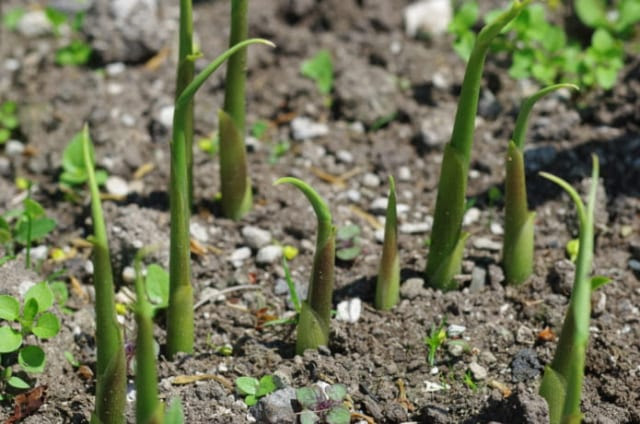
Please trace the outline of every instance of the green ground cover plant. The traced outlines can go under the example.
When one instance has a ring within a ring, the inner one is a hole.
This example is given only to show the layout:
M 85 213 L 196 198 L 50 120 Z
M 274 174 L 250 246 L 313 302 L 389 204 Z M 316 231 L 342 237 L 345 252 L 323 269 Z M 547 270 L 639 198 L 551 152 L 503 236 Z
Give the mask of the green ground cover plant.
M 345 386 L 341 384 L 335 384 L 329 385 L 323 388 L 316 384 L 308 387 L 300 388 L 296 390 L 296 399 L 302 409 L 299 413 L 300 424 L 307 424 L 321 423 L 332 424 L 348 424 L 351 420 L 351 415 L 348 408 L 344 405 L 343 401 L 347 395 L 347 390 Z
M 12 135 L 19 127 L 19 120 L 17 110 L 17 103 L 13 101 L 4 101 L 0 106 L 0 144 L 3 144 L 10 139 Z
M 0 327 L 0 401 L 10 397 L 9 389 L 25 390 L 31 387 L 30 379 L 25 377 L 24 372 L 28 376 L 43 373 L 46 363 L 46 356 L 43 349 L 29 341 L 32 335 L 41 340 L 46 340 L 54 337 L 58 334 L 60 327 L 59 319 L 51 310 L 55 303 L 54 293 L 46 280 L 32 286 L 25 294 L 22 306 L 19 300 L 9 295 L 0 295 L 0 321 L 5 321 Z
M 586 208 L 577 192 L 565 180 L 543 172 L 541 175 L 562 187 L 569 195 L 575 205 L 579 222 L 579 247 L 573 288 L 568 309 L 563 324 L 555 354 L 551 364 L 546 366 L 540 388 L 540 393 L 549 404 L 550 424 L 573 423 L 580 423 L 582 418 L 580 403 L 584 374 L 586 351 L 589 338 L 589 326 L 591 311 L 591 295 L 593 291 L 610 281 L 607 277 L 598 276 L 590 277 L 594 246 L 594 213 L 599 173 L 599 165 L 597 156 L 593 155 L 591 182 Z
M 319 92 L 324 95 L 329 95 L 333 87 L 334 76 L 333 71 L 333 63 L 331 55 L 328 50 L 321 50 L 312 57 L 301 64 L 300 69 L 300 73 L 304 76 L 313 80 L 314 81 Z
M 278 388 L 272 375 L 265 375 L 259 379 L 259 380 L 253 377 L 247 376 L 243 376 L 236 378 L 235 383 L 236 389 L 239 394 L 245 396 L 244 401 L 247 406 L 252 406 L 256 404 L 260 398 L 265 396 L 273 392 Z
M 462 220 L 465 209 L 465 197 L 475 121 L 477 111 L 480 85 L 485 58 L 494 39 L 501 31 L 525 9 L 528 1 L 514 1 L 509 9 L 483 28 L 477 37 L 466 68 L 450 142 L 446 144 L 440 174 L 430 246 L 425 274 L 429 285 L 442 290 L 450 290 L 459 286 L 454 276 L 460 272 L 464 246 L 468 234 L 462 231 Z
M 535 103 L 541 98 L 555 90 L 566 88 L 578 90 L 577 86 L 570 84 L 556 84 L 542 89 L 524 101 L 517 118 L 512 140 L 509 143 L 505 163 L 506 170 L 505 185 L 505 231 L 503 239 L 503 267 L 507 283 L 516 285 L 521 284 L 531 275 L 533 269 L 534 235 L 535 212 L 528 211 L 524 159 L 524 149 L 528 119 Z
M 307 349 L 315 349 L 319 346 L 328 344 L 334 282 L 335 244 L 335 227 L 333 226 L 331 213 L 326 203 L 314 189 L 306 183 L 293 177 L 285 177 L 277 180 L 274 184 L 289 183 L 298 188 L 307 198 L 313 207 L 318 223 L 318 232 L 314 257 L 310 280 L 307 300 L 302 302 L 297 330 L 296 353 L 301 354 Z

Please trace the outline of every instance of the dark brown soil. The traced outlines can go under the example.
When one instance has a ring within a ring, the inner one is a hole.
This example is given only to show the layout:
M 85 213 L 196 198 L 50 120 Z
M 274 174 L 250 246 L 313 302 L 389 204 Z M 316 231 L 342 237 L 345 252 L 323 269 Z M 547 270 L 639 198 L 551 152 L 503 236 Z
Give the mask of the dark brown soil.
M 576 98 L 555 94 L 540 102 L 531 118 L 528 185 L 531 206 L 537 211 L 535 275 L 521 288 L 504 287 L 499 252 L 481 247 L 479 241 L 501 243 L 502 203 L 490 201 L 489 189 L 502 188 L 505 150 L 519 104 L 532 87 L 510 79 L 502 65 L 490 57 L 486 66 L 468 193 L 479 215 L 465 228 L 472 233 L 465 253 L 463 290 L 443 293 L 411 283 L 403 286 L 401 302 L 389 313 L 373 309 L 373 290 L 381 249 L 373 224 L 358 211 L 381 215 L 371 207 L 374 200 L 387 195 L 387 175 L 396 175 L 401 225 L 427 222 L 433 211 L 442 150 L 450 131 L 465 64 L 453 53 L 448 35 L 425 42 L 406 38 L 401 13 L 408 1 L 333 0 L 303 1 L 273 0 L 252 3 L 250 34 L 271 39 L 279 46 L 273 50 L 260 46 L 250 49 L 248 88 L 248 123 L 263 119 L 272 123 L 266 138 L 256 143 L 249 153 L 256 208 L 239 223 L 223 219 L 214 198 L 219 188 L 217 159 L 195 148 L 196 213 L 192 221 L 206 230 L 208 252 L 192 257 L 196 303 L 215 290 L 250 284 L 254 290 L 231 290 L 222 298 L 197 308 L 196 354 L 170 362 L 159 356 L 161 396 L 182 398 L 187 423 L 245 423 L 256 422 L 240 397 L 227 384 L 239 376 L 277 375 L 294 388 L 320 381 L 346 384 L 355 410 L 379 423 L 542 423 L 546 421 L 546 403 L 537 394 L 542 368 L 552 357 L 557 340 L 541 341 L 537 335 L 548 326 L 557 335 L 567 306 L 574 266 L 565 259 L 565 244 L 576 235 L 576 220 L 568 197 L 536 174 L 540 170 L 551 172 L 582 188 L 589 181 L 591 152 L 600 156 L 602 181 L 593 274 L 610 276 L 614 282 L 595 292 L 582 407 L 585 423 L 640 423 L 640 284 L 628 262 L 640 258 L 640 132 L 640 61 L 629 61 L 615 90 L 587 92 Z M 89 67 L 57 67 L 52 52 L 59 41 L 52 37 L 27 39 L 0 27 L 0 61 L 19 60 L 20 70 L 0 72 L 0 100 L 15 99 L 20 107 L 21 139 L 33 154 L 9 157 L 10 167 L 0 179 L 0 212 L 16 206 L 15 177 L 27 177 L 35 182 L 34 196 L 59 223 L 46 245 L 66 248 L 91 232 L 86 193 L 79 204 L 68 201 L 58 185 L 62 152 L 69 139 L 89 121 L 99 165 L 138 188 L 123 200 L 104 202 L 115 266 L 118 277 L 141 245 L 159 244 L 160 248 L 151 259 L 168 266 L 168 217 L 169 131 L 157 121 L 158 110 L 172 103 L 175 67 L 171 41 L 156 67 L 144 62 L 127 64 L 125 72 L 109 77 L 98 60 Z M 333 320 L 330 347 L 294 356 L 295 334 L 291 325 L 257 328 L 257 310 L 280 316 L 288 310 L 285 294 L 275 294 L 276 281 L 284 276 L 281 265 L 257 266 L 254 254 L 236 269 L 228 259 L 233 250 L 246 245 L 240 230 L 249 224 L 268 230 L 277 242 L 297 247 L 301 252 L 290 264 L 294 280 L 304 285 L 309 278 L 316 222 L 306 200 L 291 187 L 271 185 L 285 174 L 300 177 L 312 184 L 330 203 L 336 225 L 359 224 L 363 251 L 353 263 L 338 263 L 334 304 L 357 297 L 363 300 L 362 314 L 356 324 Z M 78 373 L 62 356 L 66 350 L 91 368 L 95 365 L 93 306 L 90 300 L 91 280 L 85 266 L 90 251 L 80 246 L 76 257 L 61 264 L 46 260 L 37 276 L 25 271 L 19 259 L 0 268 L 0 291 L 15 291 L 19 284 L 65 267 L 67 281 L 77 278 L 82 285 L 72 290 L 73 315 L 62 315 L 63 328 L 59 336 L 45 344 L 49 365 L 34 383 L 48 386 L 47 402 L 24 423 L 85 423 L 93 409 L 94 382 Z M 195 28 L 204 57 L 213 58 L 228 42 L 228 1 L 205 1 L 194 4 Z M 336 80 L 330 108 L 310 80 L 299 75 L 300 63 L 324 47 L 333 53 Z M 218 72 L 197 96 L 197 135 L 206 137 L 217 127 L 216 111 L 222 104 L 224 71 Z M 429 232 L 400 234 L 399 245 L 404 281 L 423 276 Z M 461 336 L 468 348 L 462 353 L 445 346 L 437 354 L 436 368 L 429 366 L 424 338 L 442 320 L 466 327 Z M 290 119 L 303 116 L 329 127 L 328 135 L 302 141 L 292 139 Z M 472 389 L 463 381 L 471 363 L 477 363 L 488 372 Z M 221 377 L 179 386 L 172 383 L 177 375 L 214 374 Z M 274 164 L 269 162 L 271 148 L 279 140 L 290 140 L 292 148 Z M 351 176 L 341 186 L 321 178 L 322 173 Z M 390 113 L 396 116 L 389 124 L 373 131 L 372 123 Z M 153 170 L 134 182 L 135 171 L 149 162 Z M 232 345 L 232 356 L 215 354 L 215 346 Z M 135 334 L 132 315 L 125 316 L 128 340 Z M 176 16 L 176 6 L 165 4 L 166 16 Z M 13 406 L 5 403 L 0 415 L 9 417 Z M 164 342 L 164 325 L 160 323 L 158 342 Z M 133 401 L 126 414 L 133 423 Z M 118 279 L 120 292 L 128 284 Z M 430 142 L 422 139 L 426 127 Z

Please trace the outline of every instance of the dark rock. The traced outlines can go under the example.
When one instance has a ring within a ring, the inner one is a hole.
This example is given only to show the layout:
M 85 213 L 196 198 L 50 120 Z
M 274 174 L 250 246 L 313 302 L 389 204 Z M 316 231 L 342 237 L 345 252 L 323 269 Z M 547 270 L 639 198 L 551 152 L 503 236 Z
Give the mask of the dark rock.
M 526 382 L 537 377 L 541 373 L 542 367 L 537 357 L 536 352 L 532 349 L 526 348 L 518 351 L 515 355 L 511 363 L 512 377 L 512 382 Z

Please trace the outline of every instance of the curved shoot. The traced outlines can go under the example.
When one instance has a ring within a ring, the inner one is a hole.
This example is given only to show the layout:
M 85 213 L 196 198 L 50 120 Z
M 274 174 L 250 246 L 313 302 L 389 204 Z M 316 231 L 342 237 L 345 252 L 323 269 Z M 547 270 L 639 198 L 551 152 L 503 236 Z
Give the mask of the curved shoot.
M 393 177 L 389 175 L 389 194 L 386 215 L 385 228 L 383 246 L 383 251 L 378 274 L 375 298 L 375 308 L 383 310 L 389 310 L 398 302 L 399 296 L 400 272 L 400 266 L 397 247 L 397 221 L 396 198 L 395 182 Z
M 520 13 L 530 0 L 515 0 L 510 8 L 484 27 L 479 33 L 467 64 L 450 142 L 446 146 L 441 168 L 430 248 L 425 272 L 428 284 L 442 290 L 455 289 L 457 285 L 454 275 L 460 272 L 465 235 L 462 231 L 462 218 L 464 213 L 465 197 L 475 122 L 478 104 L 480 86 L 484 62 L 492 40 Z
M 315 212 L 318 223 L 318 232 L 307 300 L 303 302 L 297 329 L 296 353 L 301 354 L 307 349 L 316 349 L 319 345 L 328 345 L 330 319 L 334 281 L 335 245 L 335 228 L 332 223 L 331 213 L 326 203 L 313 188 L 301 180 L 290 177 L 285 177 L 277 180 L 274 184 L 288 183 L 294 185 L 307 197 Z

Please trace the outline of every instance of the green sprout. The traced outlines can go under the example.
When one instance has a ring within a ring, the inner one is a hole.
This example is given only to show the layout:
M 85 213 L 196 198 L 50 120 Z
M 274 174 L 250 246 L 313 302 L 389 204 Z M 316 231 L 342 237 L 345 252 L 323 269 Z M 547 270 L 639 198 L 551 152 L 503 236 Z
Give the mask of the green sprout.
M 220 164 L 221 200 L 223 213 L 228 218 L 238 220 L 252 208 L 252 192 L 251 181 L 248 171 L 245 140 L 246 110 L 245 90 L 246 74 L 247 48 L 243 48 L 229 58 L 227 65 L 224 106 L 218 113 L 220 141 Z M 248 29 L 247 18 L 248 0 L 231 0 L 231 31 L 229 43 L 230 47 L 247 39 Z
M 301 424 L 312 424 L 316 423 L 337 424 L 347 424 L 351 422 L 351 414 L 348 408 L 344 405 L 344 400 L 347 395 L 347 388 L 342 384 L 334 384 L 323 388 L 318 385 L 314 385 L 297 389 L 296 392 L 296 399 L 303 410 L 299 413 Z
M 16 30 L 21 19 L 27 11 L 23 8 L 19 7 L 15 7 L 8 10 L 2 14 L 2 22 L 4 27 L 11 31 L 15 31 Z
M 505 187 L 505 232 L 503 242 L 503 266 L 507 283 L 515 285 L 522 284 L 531 274 L 533 270 L 534 230 L 535 212 L 528 210 L 524 161 L 524 148 L 527 125 L 531 110 L 538 100 L 555 90 L 563 88 L 579 89 L 574 84 L 556 84 L 544 88 L 528 98 L 523 104 L 517 119 L 512 141 L 509 142 L 505 163 L 506 170 Z
M 452 134 L 451 140 L 445 147 L 438 188 L 431 241 L 426 270 L 426 279 L 431 286 L 443 290 L 455 289 L 458 283 L 453 277 L 460 272 L 464 246 L 468 233 L 461 231 L 469 166 L 482 72 L 485 59 L 492 41 L 525 7 L 529 1 L 515 0 L 510 8 L 481 30 L 477 38 L 466 68 Z
M 63 151 L 62 160 L 62 166 L 63 170 L 59 177 L 60 184 L 72 187 L 82 185 L 86 183 L 88 179 L 88 172 L 84 162 L 83 145 L 83 133 L 81 130 L 71 139 Z M 97 184 L 102 185 L 106 182 L 108 175 L 106 171 L 102 170 L 95 170 Z M 91 155 L 93 156 L 93 146 L 90 146 L 92 151 Z
M 50 310 L 54 304 L 54 294 L 46 280 L 34 285 L 25 293 L 22 309 L 17 299 L 9 295 L 0 295 L 0 321 L 6 321 L 9 325 L 0 325 L 0 356 L 2 360 L 0 368 L 0 400 L 4 400 L 6 396 L 5 392 L 8 387 L 21 390 L 28 389 L 30 385 L 22 373 L 32 374 L 38 374 L 43 372 L 46 364 L 45 352 L 38 346 L 26 343 L 28 336 L 33 335 L 39 339 L 44 340 L 52 338 L 59 332 L 60 323 L 57 317 Z M 18 365 L 20 373 L 14 373 L 13 365 Z M 9 323 L 16 323 L 21 329 L 14 329 Z
M 559 185 L 567 192 L 575 204 L 579 221 L 579 249 L 573 288 L 568 309 L 563 324 L 555 354 L 551 364 L 546 366 L 540 389 L 541 396 L 545 398 L 549 406 L 550 424 L 577 423 L 581 422 L 580 399 L 584 376 L 585 358 L 589 335 L 589 327 L 592 291 L 609 282 L 609 278 L 598 276 L 590 277 L 594 244 L 594 212 L 599 172 L 598 156 L 592 155 L 593 165 L 590 188 L 586 208 L 577 192 L 565 180 L 546 173 L 539 174 Z
M 400 267 L 397 245 L 397 220 L 395 182 L 393 177 L 389 175 L 389 195 L 386 213 L 385 229 L 382 256 L 378 273 L 375 298 L 375 307 L 378 309 L 387 310 L 393 308 L 398 301 L 399 297 Z
M 427 346 L 429 351 L 427 359 L 430 366 L 434 366 L 436 354 L 438 350 L 447 340 L 447 334 L 444 328 L 446 325 L 446 320 L 443 318 L 440 323 L 437 327 L 432 324 L 429 336 L 425 337 L 424 342 Z
M 5 142 L 9 140 L 12 134 L 19 126 L 19 120 L 17 112 L 17 106 L 16 102 L 12 101 L 4 101 L 0 106 L 0 144 L 4 144 Z
M 463 377 L 463 381 L 466 386 L 473 391 L 477 391 L 478 387 L 477 383 L 474 380 L 470 370 L 467 370 L 464 375 Z
M 170 237 L 170 291 L 167 318 L 167 351 L 170 359 L 178 352 L 192 353 L 193 349 L 194 337 L 193 308 L 193 290 L 191 285 L 189 224 L 191 204 L 189 193 L 190 168 L 187 152 L 191 152 L 192 147 L 188 138 L 190 129 L 189 119 L 193 96 L 206 80 L 222 63 L 239 50 L 251 44 L 259 43 L 274 46 L 266 39 L 250 39 L 239 43 L 227 50 L 211 62 L 191 81 L 177 98 L 174 111 L 171 148 L 170 193 L 171 228 Z
M 236 388 L 239 394 L 245 396 L 244 401 L 247 406 L 252 406 L 256 404 L 260 398 L 265 396 L 273 392 L 278 388 L 272 375 L 265 375 L 259 380 L 253 377 L 245 376 L 238 377 L 235 381 Z
M 277 142 L 271 147 L 268 160 L 269 164 L 276 164 L 282 156 L 283 157 L 291 148 L 291 144 L 287 139 L 281 140 Z
M 148 251 L 142 248 L 136 255 L 134 263 L 135 271 L 135 279 L 136 301 L 134 310 L 137 327 L 136 350 L 136 422 L 140 424 L 158 422 L 162 422 L 163 407 L 158 397 L 156 362 L 156 355 L 154 347 L 153 330 L 153 319 L 154 311 L 148 296 L 149 287 L 143 282 L 141 261 Z
M 96 328 L 96 347 L 97 345 L 95 411 L 93 417 L 100 424 L 120 424 L 126 422 L 123 413 L 126 402 L 126 363 L 122 331 L 116 317 L 113 276 L 106 229 L 94 166 L 94 159 L 88 126 L 85 125 L 82 132 L 82 142 L 85 168 L 91 195 L 91 206 L 94 234 L 91 240 L 93 247 L 94 284 L 95 290 Z
M 570 261 L 575 263 L 578 257 L 579 249 L 579 239 L 572 239 L 567 242 L 565 248 L 566 253 L 569 257 Z
M 321 50 L 312 57 L 301 64 L 300 71 L 302 75 L 315 81 L 318 91 L 327 96 L 332 90 L 334 77 L 333 72 L 333 64 L 331 54 L 326 50 Z
M 317 349 L 318 345 L 328 345 L 333 290 L 334 284 L 335 240 L 335 228 L 332 223 L 331 213 L 327 205 L 317 192 L 306 183 L 298 179 L 290 177 L 285 177 L 277 180 L 274 184 L 289 183 L 301 190 L 311 204 L 317 217 L 318 225 L 318 232 L 307 300 L 302 302 L 297 330 L 296 353 L 301 354 L 307 349 Z

